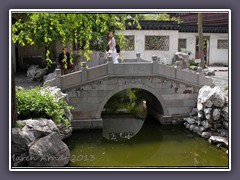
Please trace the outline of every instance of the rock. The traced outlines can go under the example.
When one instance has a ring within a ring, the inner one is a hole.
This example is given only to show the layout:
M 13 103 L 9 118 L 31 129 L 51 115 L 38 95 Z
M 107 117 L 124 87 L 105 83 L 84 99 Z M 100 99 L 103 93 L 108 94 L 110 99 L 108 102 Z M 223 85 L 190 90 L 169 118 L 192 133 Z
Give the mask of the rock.
M 34 119 L 24 120 L 21 122 L 25 125 L 24 126 L 22 129 L 23 132 L 33 132 L 34 136 L 35 139 L 39 139 L 37 138 L 45 136 L 53 132 L 60 134 L 60 132 L 59 130 L 53 121 L 48 119 L 41 118 L 39 119 Z
M 194 124 L 196 121 L 196 120 L 190 117 L 187 117 L 183 119 L 185 121 L 190 124 Z
M 212 136 L 209 138 L 209 142 L 212 143 L 221 143 L 228 147 L 228 139 L 226 137 L 216 136 Z
M 224 128 L 228 130 L 229 126 L 229 123 L 225 121 L 222 122 L 224 123 L 222 123 Z
M 209 100 L 209 95 L 211 94 L 212 90 L 212 88 L 208 86 L 204 85 L 206 86 L 204 86 L 201 88 L 200 89 L 198 95 L 198 101 L 196 102 L 201 103 L 203 104 L 208 98 Z
M 224 137 L 228 137 L 229 134 L 227 130 L 223 129 L 220 129 L 218 133 L 219 135 Z
M 196 116 L 198 113 L 198 109 L 197 108 L 193 108 L 190 114 L 188 115 L 192 116 Z
M 222 127 L 221 123 L 214 123 L 213 126 L 214 129 L 220 129 Z
M 202 126 L 206 129 L 208 129 L 212 127 L 212 125 L 206 120 L 205 120 L 201 122 Z
M 228 121 L 228 106 L 227 106 L 223 108 L 222 107 L 221 115 L 224 119 L 224 120 Z
M 11 158 L 12 166 L 15 167 L 26 167 L 28 163 L 28 159 L 29 157 L 28 152 L 23 152 L 25 153 L 12 153 L 12 158 L 11 156 L 12 160 Z
M 198 99 L 198 103 L 202 103 L 203 104 L 207 107 L 212 107 L 212 105 L 213 105 L 217 107 L 223 107 L 223 106 L 225 103 L 225 96 L 224 92 L 219 88 L 221 87 L 216 86 L 213 88 L 212 88 L 208 86 L 204 86 L 199 90 Z
M 220 117 L 221 113 L 221 109 L 216 108 L 214 109 L 212 114 L 213 118 L 214 121 L 218 121 Z
M 208 120 L 212 120 L 212 108 L 205 108 L 204 111 L 205 118 Z
M 198 111 L 202 111 L 204 108 L 204 107 L 202 103 L 197 103 L 197 109 Z
M 198 133 L 199 133 L 200 130 L 198 129 L 200 129 L 199 126 L 195 126 L 193 130 L 193 132 Z
M 36 79 L 34 80 L 38 79 L 42 79 L 45 74 L 47 74 L 47 72 L 46 68 L 41 69 L 38 65 L 32 65 L 28 68 L 27 73 L 27 77 L 31 79 Z
M 183 52 L 176 52 L 174 56 L 173 63 L 174 64 L 176 64 L 174 63 L 178 61 L 181 62 L 180 65 L 182 69 L 185 68 L 187 68 L 187 66 L 189 62 L 190 59 L 188 54 Z
M 56 132 L 54 132 L 38 140 L 29 150 L 29 156 L 31 157 L 31 161 L 29 161 L 29 166 L 34 167 L 62 167 L 66 165 L 69 162 L 70 158 L 70 152 L 66 144 L 62 142 L 59 136 Z
M 223 107 L 225 103 L 225 96 L 224 92 L 219 88 L 221 87 L 216 86 L 213 88 L 213 92 L 210 94 L 209 99 L 210 100 L 211 100 L 214 106 L 217 107 Z
M 187 130 L 188 129 L 190 128 L 190 124 L 188 122 L 186 125 Z
M 203 111 L 199 111 L 198 114 L 198 120 L 200 120 L 204 119 L 204 112 Z
M 203 103 L 205 107 L 211 108 L 213 105 L 212 101 L 208 99 Z
M 33 144 L 36 139 L 33 131 L 21 131 L 21 129 L 19 128 L 12 128 L 12 154 L 16 154 L 23 153 Z
M 201 136 L 206 139 L 210 138 L 212 134 L 210 133 L 212 132 L 202 132 Z
M 71 136 L 72 132 L 72 127 L 68 127 L 64 124 L 61 124 L 57 126 L 60 132 L 60 137 L 62 140 L 67 138 Z
M 61 89 L 56 86 L 52 87 L 48 86 L 49 87 L 42 87 L 41 89 L 41 93 L 45 94 L 44 93 L 46 92 L 50 93 L 54 98 L 56 101 L 57 102 L 61 99 L 65 100 L 67 102 L 69 101 L 68 96 L 68 94 L 62 92 Z
M 202 132 L 206 130 L 207 129 L 202 126 L 200 126 L 199 131 Z
M 192 124 L 191 124 L 189 128 L 190 131 L 193 131 L 196 126 Z

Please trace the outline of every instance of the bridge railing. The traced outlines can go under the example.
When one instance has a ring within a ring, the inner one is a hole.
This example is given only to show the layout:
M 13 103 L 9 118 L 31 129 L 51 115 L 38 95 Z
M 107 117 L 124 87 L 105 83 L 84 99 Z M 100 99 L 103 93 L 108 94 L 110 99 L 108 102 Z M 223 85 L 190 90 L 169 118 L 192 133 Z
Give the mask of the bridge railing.
M 131 62 L 126 62 L 115 64 L 113 62 L 112 57 L 108 57 L 107 63 L 97 66 L 90 68 L 86 68 L 87 64 L 83 62 L 83 66 L 81 70 L 76 72 L 61 76 L 61 70 L 56 70 L 55 78 L 49 81 L 45 82 L 46 85 L 57 86 L 63 89 L 67 89 L 76 87 L 86 83 L 89 83 L 105 77 L 124 77 L 135 76 L 142 77 L 157 76 L 188 85 L 200 87 L 204 85 L 212 85 L 212 80 L 204 76 L 203 72 L 193 72 L 186 69 L 182 69 L 177 65 L 173 67 L 173 66 L 164 65 L 159 63 L 157 56 L 153 56 L 151 62 L 135 62 L 129 63 Z

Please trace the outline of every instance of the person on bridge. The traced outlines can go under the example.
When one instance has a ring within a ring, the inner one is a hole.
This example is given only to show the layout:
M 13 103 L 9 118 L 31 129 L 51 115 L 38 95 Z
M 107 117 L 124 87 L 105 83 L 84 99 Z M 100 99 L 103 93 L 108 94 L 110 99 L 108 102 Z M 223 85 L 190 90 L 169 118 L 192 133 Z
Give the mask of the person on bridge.
M 60 53 L 58 60 L 59 64 L 61 65 L 61 69 L 63 74 L 67 74 L 68 69 L 71 69 L 72 72 L 74 69 L 74 63 L 72 62 L 70 62 L 70 55 L 67 49 L 67 47 L 63 47 L 62 49 L 62 53 Z
M 109 34 L 108 44 L 109 48 L 109 51 L 108 49 L 107 54 L 113 57 L 113 62 L 115 63 L 119 63 L 117 59 L 118 57 L 118 55 L 116 49 L 116 43 L 112 30 Z

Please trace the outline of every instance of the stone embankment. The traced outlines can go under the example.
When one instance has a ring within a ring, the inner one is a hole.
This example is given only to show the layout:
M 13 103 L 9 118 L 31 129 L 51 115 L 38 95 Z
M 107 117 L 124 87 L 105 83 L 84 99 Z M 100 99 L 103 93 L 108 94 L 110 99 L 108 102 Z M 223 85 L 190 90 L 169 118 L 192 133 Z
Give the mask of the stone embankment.
M 211 143 L 217 144 L 217 146 L 223 146 L 228 147 L 229 127 L 229 114 L 228 109 L 229 111 L 228 100 L 228 91 L 225 92 L 217 86 L 213 88 L 207 86 L 203 86 L 199 91 L 197 103 L 197 107 L 192 110 L 189 117 L 184 118 L 184 124 L 186 128 L 202 137 L 206 139 Z

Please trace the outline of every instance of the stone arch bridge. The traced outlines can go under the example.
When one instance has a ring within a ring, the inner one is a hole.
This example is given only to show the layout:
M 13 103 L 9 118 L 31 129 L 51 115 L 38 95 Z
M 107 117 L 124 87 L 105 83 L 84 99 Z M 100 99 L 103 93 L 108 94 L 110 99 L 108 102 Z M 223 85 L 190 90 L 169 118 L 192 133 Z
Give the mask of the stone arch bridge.
M 151 101 L 148 109 L 161 123 L 168 124 L 175 120 L 184 116 L 188 115 L 196 104 L 198 90 L 204 85 L 212 86 L 212 80 L 204 76 L 203 72 L 193 72 L 186 69 L 182 69 L 178 66 L 173 67 L 166 65 L 160 64 L 156 56 L 152 56 L 152 61 L 142 61 L 137 58 L 135 62 L 122 62 L 118 64 L 113 64 L 112 58 L 108 58 L 106 63 L 90 68 L 86 68 L 86 63 L 84 63 L 80 71 L 75 72 L 65 75 L 61 75 L 61 69 L 56 69 L 54 78 L 45 82 L 45 85 L 53 86 L 57 86 L 62 89 L 62 91 L 68 94 L 70 103 L 75 108 L 72 112 L 73 116 L 72 125 L 74 129 L 85 128 L 103 128 L 103 121 L 101 115 L 104 106 L 111 97 L 120 91 L 131 88 L 137 88 L 142 89 L 152 94 L 158 102 Z M 162 107 L 156 107 L 160 103 Z

